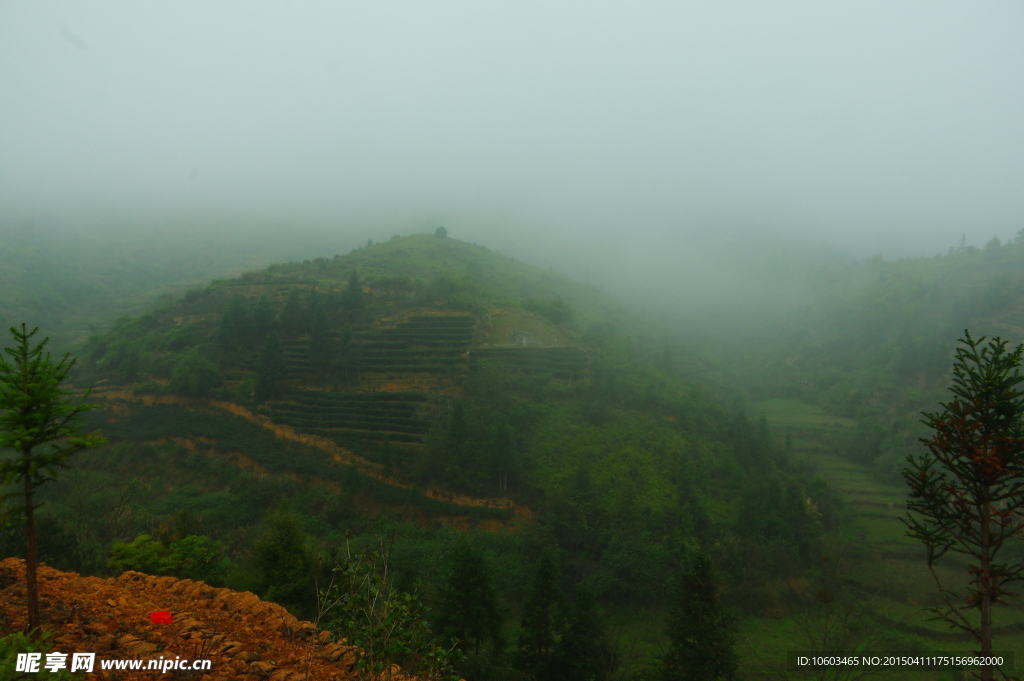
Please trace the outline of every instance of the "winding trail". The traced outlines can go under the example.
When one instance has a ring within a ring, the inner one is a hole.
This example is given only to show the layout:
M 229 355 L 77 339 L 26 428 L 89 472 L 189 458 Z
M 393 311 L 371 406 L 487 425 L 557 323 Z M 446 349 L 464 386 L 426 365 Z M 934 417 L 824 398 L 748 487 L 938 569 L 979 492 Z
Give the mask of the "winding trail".
M 508 498 L 482 498 L 457 494 L 435 488 L 420 487 L 386 474 L 381 465 L 367 460 L 326 438 L 299 432 L 289 426 L 275 423 L 267 417 L 253 412 L 242 405 L 228 401 L 170 395 L 137 394 L 128 389 L 117 388 L 106 390 L 97 390 L 91 395 L 95 398 L 111 402 L 116 401 L 139 403 L 146 406 L 156 404 L 174 404 L 218 410 L 243 418 L 268 430 L 278 438 L 290 440 L 323 451 L 338 464 L 355 466 L 362 474 L 392 486 L 407 489 L 416 489 L 429 498 L 458 506 L 509 509 L 518 517 L 532 520 L 533 514 L 529 508 Z M 113 405 L 113 411 L 119 411 Z

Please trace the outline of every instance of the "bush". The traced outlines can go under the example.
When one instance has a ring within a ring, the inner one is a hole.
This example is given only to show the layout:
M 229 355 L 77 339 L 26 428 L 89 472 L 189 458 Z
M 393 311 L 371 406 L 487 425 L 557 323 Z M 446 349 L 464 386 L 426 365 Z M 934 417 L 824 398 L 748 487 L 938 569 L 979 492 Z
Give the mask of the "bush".
M 223 384 L 223 377 L 215 364 L 193 347 L 183 352 L 174 369 L 168 389 L 172 393 L 191 396 L 205 396 Z
M 141 534 L 130 543 L 114 543 L 107 566 L 118 573 L 129 570 L 158 575 L 169 575 L 218 585 L 223 584 L 229 565 L 222 545 L 209 537 L 192 535 L 181 538 L 166 546 L 146 534 Z
M 522 307 L 528 311 L 541 316 L 556 324 L 561 324 L 568 321 L 572 317 L 573 311 L 571 305 L 567 303 L 560 297 L 545 300 L 541 299 L 528 298 L 523 301 Z
M 319 625 L 358 647 L 356 669 L 389 679 L 391 664 L 402 664 L 404 672 L 417 674 L 420 678 L 435 681 L 454 681 L 459 678 L 451 666 L 462 656 L 456 648 L 444 648 L 432 634 L 426 620 L 426 610 L 415 595 L 398 590 L 393 586 L 390 573 L 390 550 L 383 547 L 380 552 L 354 552 L 347 543 L 342 557 L 334 569 L 331 584 L 319 594 Z

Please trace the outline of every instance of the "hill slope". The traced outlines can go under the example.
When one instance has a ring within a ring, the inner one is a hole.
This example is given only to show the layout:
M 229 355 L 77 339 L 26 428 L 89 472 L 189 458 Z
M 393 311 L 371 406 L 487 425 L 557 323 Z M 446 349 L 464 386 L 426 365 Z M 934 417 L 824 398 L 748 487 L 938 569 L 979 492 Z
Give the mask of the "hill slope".
M 665 353 L 650 323 L 628 313 L 600 291 L 447 237 L 400 237 L 341 256 L 276 266 L 215 283 L 138 318 L 123 318 L 82 346 L 79 380 L 106 408 L 89 417 L 112 441 L 107 448 L 78 456 L 73 472 L 40 489 L 41 554 L 50 565 L 104 575 L 113 545 L 134 539 L 169 559 L 178 540 L 203 534 L 223 550 L 217 573 L 196 578 L 276 597 L 297 612 L 311 612 L 310 588 L 282 596 L 264 549 L 290 516 L 299 529 L 287 536 L 298 570 L 312 578 L 315 555 L 328 564 L 333 550 L 349 541 L 368 547 L 390 535 L 396 583 L 418 589 L 432 608 L 444 602 L 452 557 L 466 541 L 479 548 L 513 633 L 539 556 L 557 556 L 560 592 L 568 597 L 584 587 L 632 626 L 650 629 L 664 613 L 666 584 L 696 548 L 711 550 L 728 584 L 727 599 L 747 612 L 777 612 L 792 595 L 792 577 L 804 570 L 839 520 L 835 494 L 774 443 L 764 423 L 752 422 L 739 406 L 727 404 L 677 374 L 694 359 Z M 0 532 L 5 552 L 17 554 L 20 538 L 14 526 Z M 157 562 L 147 569 L 183 573 L 184 566 Z M 658 647 L 658 633 L 641 647 L 649 657 Z
M 999 336 L 1013 343 L 1024 341 L 1024 239 L 1003 245 L 994 240 L 984 250 L 963 246 L 942 256 L 891 261 L 875 258 L 852 267 L 830 267 L 815 274 L 806 288 L 817 292 L 814 300 L 797 313 L 779 315 L 774 327 L 750 325 L 745 332 L 726 337 L 715 336 L 717 345 L 712 352 L 733 371 L 732 381 L 754 400 L 773 398 L 799 399 L 822 406 L 834 414 L 859 421 L 847 447 L 850 455 L 894 479 L 907 453 L 915 449 L 920 432 L 919 412 L 934 409 L 940 400 L 946 400 L 955 346 L 967 327 L 974 336 Z

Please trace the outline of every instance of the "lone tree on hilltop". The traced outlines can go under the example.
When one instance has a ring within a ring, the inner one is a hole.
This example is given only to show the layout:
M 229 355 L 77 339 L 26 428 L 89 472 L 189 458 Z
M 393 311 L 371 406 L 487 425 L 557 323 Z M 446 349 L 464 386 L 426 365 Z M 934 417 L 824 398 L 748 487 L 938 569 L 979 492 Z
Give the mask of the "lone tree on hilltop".
M 690 566 L 679 587 L 667 623 L 669 648 L 662 662 L 662 678 L 666 681 L 697 681 L 730 680 L 735 678 L 737 659 L 734 649 L 735 641 L 735 623 L 733 618 L 722 610 L 719 600 L 719 584 L 709 557 L 703 553 L 697 553 L 692 560 Z
M 66 468 L 68 459 L 77 452 L 102 445 L 107 441 L 98 433 L 83 433 L 79 415 L 100 405 L 85 403 L 91 391 L 87 390 L 77 402 L 72 398 L 72 391 L 61 388 L 76 361 L 67 354 L 56 363 L 44 349 L 50 339 L 46 338 L 33 348 L 30 342 L 39 329 L 28 331 L 24 322 L 20 328 L 9 328 L 16 344 L 0 353 L 0 450 L 13 450 L 13 454 L 0 458 L 0 484 L 21 484 L 21 490 L 4 494 L 2 500 L 22 496 L 23 505 L 16 509 L 24 512 L 26 524 L 26 587 L 29 630 L 37 630 L 40 624 L 37 578 L 37 565 L 33 491 L 45 482 L 55 479 L 59 469 Z
M 992 653 L 992 607 L 1015 595 L 1008 590 L 1012 582 L 1024 580 L 1024 560 L 1009 565 L 998 556 L 1011 538 L 1024 534 L 1024 392 L 1018 387 L 1024 380 L 1019 371 L 1024 345 L 1009 351 L 1006 342 L 997 337 L 984 344 L 986 338 L 973 339 L 967 330 L 954 359 L 952 392 L 955 398 L 936 413 L 924 413 L 923 421 L 933 432 L 930 437 L 921 439 L 928 453 L 907 456 L 908 466 L 902 473 L 910 489 L 907 505 L 907 535 L 926 544 L 928 565 L 945 605 L 931 609 L 937 619 L 973 636 L 980 646 L 982 657 Z M 936 562 L 950 550 L 968 557 L 970 578 L 964 591 L 945 589 L 935 569 Z M 993 679 L 993 667 L 982 667 L 980 678 L 986 681 Z M 974 608 L 980 612 L 976 620 L 965 613 Z

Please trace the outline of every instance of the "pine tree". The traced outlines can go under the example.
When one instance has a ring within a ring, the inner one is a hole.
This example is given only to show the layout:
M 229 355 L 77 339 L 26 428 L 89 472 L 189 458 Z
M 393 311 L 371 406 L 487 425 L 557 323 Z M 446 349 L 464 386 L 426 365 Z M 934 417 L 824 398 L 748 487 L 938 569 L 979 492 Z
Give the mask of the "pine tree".
M 257 345 L 263 343 L 267 337 L 273 330 L 275 324 L 273 307 L 265 295 L 260 297 L 253 311 L 252 318 L 252 340 Z
M 342 296 L 342 307 L 348 314 L 350 318 L 354 318 L 358 316 L 365 307 L 365 302 L 362 284 L 356 270 L 351 270 L 349 277 L 348 286 Z
M 587 589 L 580 589 L 569 613 L 565 628 L 554 652 L 552 667 L 553 676 L 563 681 L 604 681 L 614 661 L 611 649 L 599 620 L 593 595 Z
M 482 643 L 497 641 L 500 627 L 500 618 L 493 586 L 491 573 L 481 549 L 468 539 L 458 542 L 449 559 L 447 578 L 441 591 L 437 620 L 441 633 L 459 640 L 461 646 L 472 646 L 474 653 L 479 653 Z
M 561 601 L 556 582 L 555 564 L 552 557 L 546 553 L 540 560 L 528 599 L 523 606 L 516 662 L 517 668 L 530 674 L 539 681 L 549 679 L 554 671 L 552 664 L 558 640 Z
M 286 376 L 287 366 L 283 347 L 280 340 L 276 334 L 270 334 L 256 362 L 256 373 L 255 394 L 256 400 L 263 401 L 276 395 L 278 391 L 278 382 Z
M 903 475 L 910 489 L 907 505 L 907 535 L 923 542 L 927 549 L 927 562 L 942 597 L 943 607 L 931 609 L 937 618 L 974 637 L 982 656 L 991 655 L 993 642 L 992 609 L 1012 594 L 1012 583 L 1024 581 L 1024 561 L 1008 562 L 1000 555 L 1014 537 L 1024 535 L 1024 392 L 1020 387 L 1024 380 L 1019 368 L 1024 357 L 1024 345 L 1009 351 L 1006 342 L 996 337 L 983 347 L 985 338 L 973 339 L 966 330 L 953 365 L 952 402 L 942 403 L 942 412 L 924 414 L 924 422 L 933 432 L 932 437 L 920 439 L 929 451 L 919 456 L 909 456 Z M 936 561 L 949 551 L 966 556 L 971 577 L 964 592 L 944 587 L 936 570 Z M 994 671 L 991 666 L 981 668 L 981 679 L 992 680 Z M 966 610 L 978 610 L 977 616 L 967 615 Z
M 325 312 L 322 306 L 318 306 L 314 311 L 307 351 L 307 359 L 310 369 L 319 376 L 327 375 L 331 371 L 334 352 L 334 344 L 328 324 Z
M 289 292 L 281 317 L 281 326 L 286 337 L 293 337 L 300 336 L 306 332 L 307 321 L 303 303 L 298 291 L 294 289 Z
M 26 589 L 29 630 L 37 630 L 41 623 L 38 598 L 34 491 L 37 487 L 55 478 L 59 469 L 67 468 L 70 457 L 83 450 L 98 447 L 107 441 L 98 433 L 87 434 L 82 432 L 81 413 L 99 407 L 85 402 L 89 395 L 89 390 L 76 402 L 72 397 L 72 391 L 61 388 L 76 361 L 67 354 L 56 363 L 45 349 L 49 339 L 45 337 L 36 347 L 31 347 L 31 339 L 38 331 L 38 327 L 29 332 L 24 322 L 19 329 L 9 328 L 16 345 L 4 349 L 10 360 L 0 354 L 0 450 L 9 449 L 15 453 L 0 463 L 0 484 L 20 483 L 23 490 L 3 495 L 2 500 L 22 496 L 26 525 Z
M 735 642 L 735 624 L 733 618 L 723 612 L 718 600 L 719 586 L 710 558 L 705 553 L 696 553 L 679 589 L 668 619 L 669 650 L 662 661 L 663 681 L 711 681 L 735 678 L 737 659 L 733 649 Z
M 222 361 L 228 361 L 236 355 L 240 349 L 244 347 L 248 339 L 248 331 L 250 326 L 247 314 L 240 297 L 236 295 L 232 298 L 230 306 L 221 318 L 217 333 L 217 346 L 221 354 Z
M 256 566 L 260 574 L 264 597 L 284 605 L 306 607 L 314 600 L 315 592 L 312 580 L 313 560 L 296 517 L 281 508 L 271 515 L 266 530 L 256 543 L 255 550 Z

